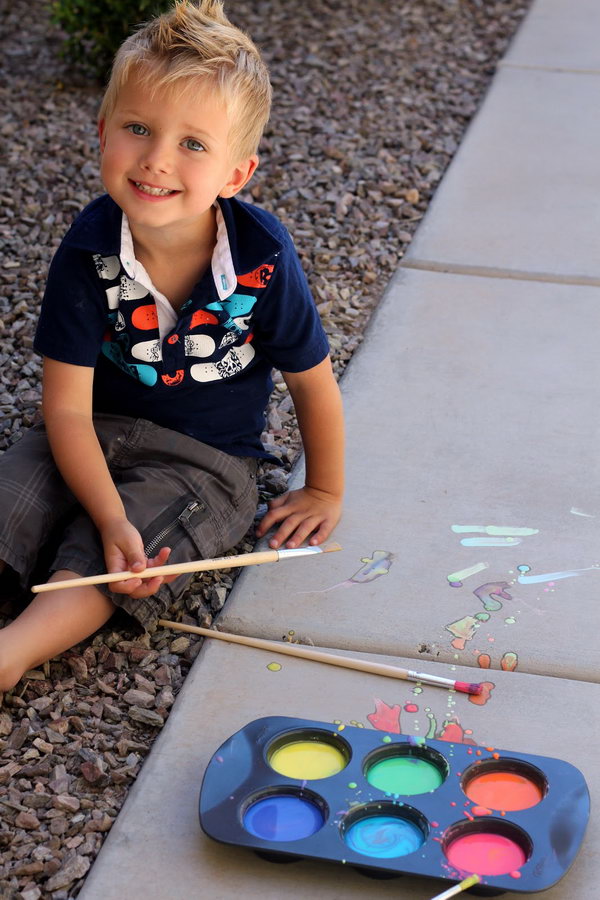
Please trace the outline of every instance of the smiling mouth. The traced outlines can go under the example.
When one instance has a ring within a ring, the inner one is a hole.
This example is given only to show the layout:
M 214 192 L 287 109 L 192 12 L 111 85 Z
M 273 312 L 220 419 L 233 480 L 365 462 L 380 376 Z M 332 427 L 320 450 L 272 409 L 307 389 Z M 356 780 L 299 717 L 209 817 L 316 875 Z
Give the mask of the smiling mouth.
M 178 193 L 178 191 L 165 188 L 154 187 L 143 183 L 134 181 L 133 183 L 138 190 L 151 196 L 162 197 Z

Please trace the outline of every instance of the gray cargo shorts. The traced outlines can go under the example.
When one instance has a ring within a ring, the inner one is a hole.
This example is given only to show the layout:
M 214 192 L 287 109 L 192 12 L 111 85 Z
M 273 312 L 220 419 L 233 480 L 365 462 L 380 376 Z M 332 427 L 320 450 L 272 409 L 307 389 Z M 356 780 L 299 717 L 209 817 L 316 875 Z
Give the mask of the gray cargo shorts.
M 141 532 L 147 557 L 153 557 L 163 545 L 171 547 L 170 564 L 223 555 L 243 537 L 252 523 L 257 508 L 256 459 L 232 456 L 187 436 L 142 419 L 96 413 L 94 423 L 111 475 L 123 501 L 128 519 Z M 45 580 L 50 573 L 64 568 L 85 577 L 107 571 L 99 533 L 62 478 L 54 462 L 46 436 L 44 424 L 34 426 L 0 458 L 0 557 L 18 576 L 19 588 L 27 591 L 34 582 Z M 148 630 L 184 592 L 193 575 L 187 574 L 161 586 L 155 595 L 140 600 L 111 592 L 106 585 L 98 588 Z

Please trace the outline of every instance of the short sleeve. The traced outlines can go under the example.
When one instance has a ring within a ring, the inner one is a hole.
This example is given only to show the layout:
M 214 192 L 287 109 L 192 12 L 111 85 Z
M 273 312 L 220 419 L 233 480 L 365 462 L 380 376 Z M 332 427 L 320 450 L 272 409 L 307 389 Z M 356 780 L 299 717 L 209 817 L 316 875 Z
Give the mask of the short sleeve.
M 39 353 L 52 359 L 70 364 L 94 367 L 98 358 L 107 324 L 107 300 L 96 271 L 92 253 L 62 244 L 56 253 L 51 264 L 34 341 L 34 349 Z
M 313 298 L 291 237 L 285 232 L 282 250 L 276 261 L 274 271 L 264 296 L 257 305 L 253 323 L 255 331 L 254 339 L 262 352 L 272 365 L 282 371 L 295 372 L 305 371 L 319 364 L 329 354 L 329 345 Z

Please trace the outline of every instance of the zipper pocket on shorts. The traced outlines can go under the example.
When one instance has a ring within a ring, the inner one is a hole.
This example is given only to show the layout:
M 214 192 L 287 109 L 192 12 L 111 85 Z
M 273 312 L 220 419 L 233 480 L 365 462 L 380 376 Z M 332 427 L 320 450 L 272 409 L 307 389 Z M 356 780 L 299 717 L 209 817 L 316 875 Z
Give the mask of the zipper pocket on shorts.
M 200 501 L 196 499 L 188 503 L 181 513 L 174 519 L 166 524 L 144 547 L 144 552 L 146 557 L 150 558 L 172 532 L 179 527 L 184 527 L 195 513 L 204 510 L 204 504 Z

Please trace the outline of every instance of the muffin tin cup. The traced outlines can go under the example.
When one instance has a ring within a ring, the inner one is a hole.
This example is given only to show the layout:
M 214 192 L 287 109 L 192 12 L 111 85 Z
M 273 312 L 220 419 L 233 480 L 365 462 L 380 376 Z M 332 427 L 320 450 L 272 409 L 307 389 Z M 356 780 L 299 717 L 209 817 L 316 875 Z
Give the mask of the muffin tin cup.
M 589 815 L 589 795 L 583 775 L 567 761 L 489 748 L 481 748 L 351 727 L 339 729 L 326 723 L 282 717 L 256 719 L 227 740 L 213 756 L 207 768 L 200 793 L 200 822 L 205 834 L 223 843 L 248 848 L 270 859 L 315 859 L 341 863 L 380 877 L 409 874 L 457 882 L 476 870 L 483 882 L 473 893 L 489 896 L 504 892 L 531 893 L 549 888 L 564 876 L 580 848 Z

